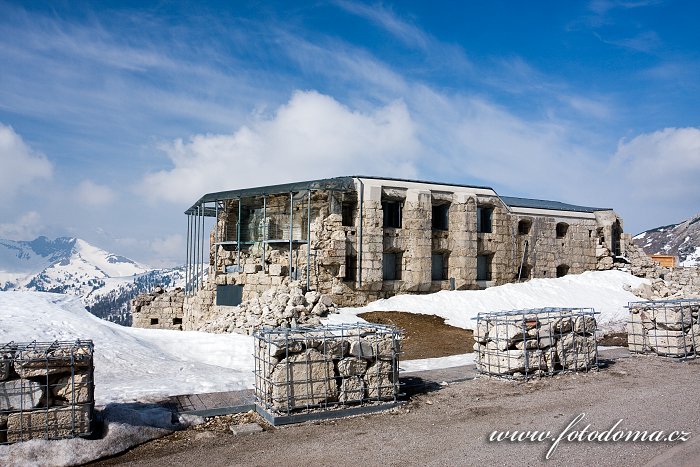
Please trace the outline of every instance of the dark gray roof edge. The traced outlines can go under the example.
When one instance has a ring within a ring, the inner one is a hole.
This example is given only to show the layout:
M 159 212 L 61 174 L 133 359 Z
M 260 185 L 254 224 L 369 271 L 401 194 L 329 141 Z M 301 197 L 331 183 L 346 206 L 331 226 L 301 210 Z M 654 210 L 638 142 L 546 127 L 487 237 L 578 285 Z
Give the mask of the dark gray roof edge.
M 501 198 L 505 203 L 511 207 L 515 207 L 554 210 L 592 213 L 598 211 L 602 211 L 613 210 L 610 208 L 602 208 L 582 206 L 574 205 L 557 201 L 534 199 L 514 197 L 505 196 L 501 196 Z
M 499 196 L 493 188 L 485 186 L 439 182 L 390 177 L 359 175 L 352 175 L 282 184 L 223 191 L 205 194 L 184 213 L 187 214 L 195 214 L 198 206 L 204 203 L 209 203 L 225 199 L 234 199 L 242 197 L 279 194 L 307 190 L 351 190 L 355 188 L 354 179 L 367 179 L 426 184 L 492 190 L 508 207 L 516 207 L 590 213 L 598 211 L 613 210 L 609 208 L 601 208 L 581 206 L 555 201 L 515 197 L 505 196 Z
M 279 194 L 312 189 L 313 190 L 350 190 L 355 188 L 354 184 L 353 177 L 344 176 L 338 177 L 282 184 L 223 191 L 209 193 L 204 195 L 188 209 L 185 212 L 185 214 L 194 214 L 198 206 L 204 203 L 209 203 L 226 199 L 234 199 L 242 197 Z

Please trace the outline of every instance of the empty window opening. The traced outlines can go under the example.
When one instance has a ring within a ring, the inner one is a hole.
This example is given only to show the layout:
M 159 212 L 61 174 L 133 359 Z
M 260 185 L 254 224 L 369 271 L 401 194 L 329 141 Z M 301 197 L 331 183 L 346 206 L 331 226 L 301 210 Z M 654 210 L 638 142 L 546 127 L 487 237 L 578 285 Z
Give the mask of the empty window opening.
M 355 218 L 357 207 L 357 203 L 355 202 L 343 201 L 341 210 L 342 212 L 342 225 L 351 227 L 355 225 Z
M 401 280 L 402 253 L 383 253 L 383 280 L 387 281 L 394 280 Z
M 432 229 L 445 231 L 449 230 L 449 204 L 442 204 L 438 205 L 432 205 Z
M 569 269 L 568 265 L 563 264 L 556 267 L 556 277 L 562 277 L 568 274 Z
M 477 207 L 477 233 L 491 233 L 492 231 L 493 207 Z
M 559 238 L 563 238 L 566 236 L 569 226 L 567 223 L 561 222 L 556 224 L 556 237 Z
M 176 317 L 172 319 L 172 324 L 175 325 L 182 325 L 182 318 Z
M 386 228 L 401 228 L 402 222 L 402 213 L 403 201 L 388 200 L 382 202 L 383 216 L 383 226 Z
M 159 323 L 159 319 L 157 318 L 150 318 L 150 324 L 151 326 L 160 324 Z
M 485 255 L 477 255 L 477 281 L 490 281 L 492 276 L 492 271 L 491 271 L 493 255 L 489 254 Z
M 518 234 L 521 235 L 525 235 L 529 234 L 531 228 L 532 222 L 533 221 L 526 219 L 524 219 L 519 221 L 518 226 Z
M 622 256 L 621 244 L 621 240 L 622 228 L 618 219 L 612 226 L 612 241 L 611 250 L 614 256 Z
M 344 281 L 348 282 L 355 281 L 357 276 L 357 255 L 346 255 L 345 260 L 345 270 Z
M 436 281 L 448 280 L 448 253 L 432 253 L 431 280 Z

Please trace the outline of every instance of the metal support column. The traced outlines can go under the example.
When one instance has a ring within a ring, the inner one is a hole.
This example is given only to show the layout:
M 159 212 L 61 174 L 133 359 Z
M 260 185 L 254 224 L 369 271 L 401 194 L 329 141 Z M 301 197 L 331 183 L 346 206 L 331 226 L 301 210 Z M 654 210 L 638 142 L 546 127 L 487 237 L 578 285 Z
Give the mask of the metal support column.
M 292 245 L 293 237 L 293 192 L 290 192 L 290 216 L 289 221 L 290 225 L 289 226 L 289 272 L 290 280 L 292 280 L 292 269 L 293 271 L 292 262 L 292 255 L 293 243 Z
M 189 296 L 189 260 L 190 238 L 190 218 L 191 218 L 190 214 L 187 214 L 187 223 L 186 246 L 186 250 L 185 273 L 185 294 Z
M 214 247 L 214 271 L 218 273 L 218 266 L 217 261 L 218 263 L 219 233 L 218 210 L 219 206 L 219 202 L 217 199 L 215 202 L 215 221 L 214 226 L 215 230 Z
M 357 286 L 360 287 L 362 286 L 362 257 L 363 235 L 363 211 L 364 189 L 364 185 L 361 179 L 357 179 L 360 185 L 359 202 L 359 215 L 358 238 L 358 248 L 357 281 Z
M 241 216 L 242 210 L 241 203 L 241 199 L 239 196 L 238 203 L 238 208 L 237 231 L 237 241 L 236 245 L 237 249 L 237 265 L 240 273 L 241 272 L 240 261 L 241 238 Z
M 310 276 L 311 272 L 310 267 L 311 245 L 311 207 L 311 190 L 308 190 L 307 195 L 307 253 L 306 276 L 307 281 L 306 286 L 308 292 L 310 289 Z
M 201 213 L 201 233 L 201 240 L 200 247 L 201 249 L 200 254 L 201 272 L 199 286 L 200 284 L 200 289 L 204 289 L 204 278 L 205 244 L 206 235 L 205 226 L 205 215 L 206 205 L 207 204 L 203 203 Z M 207 244 L 210 242 L 206 242 Z
M 199 260 L 198 262 L 199 242 L 199 220 L 200 206 L 198 205 L 197 207 L 194 222 L 195 220 L 195 229 L 193 266 L 194 270 L 193 283 L 193 292 L 196 293 L 198 286 L 197 287 L 198 279 L 198 268 Z
M 265 271 L 266 247 L 267 228 L 267 224 L 266 203 L 267 197 L 266 193 L 263 197 L 263 218 L 262 251 L 262 268 L 263 274 Z

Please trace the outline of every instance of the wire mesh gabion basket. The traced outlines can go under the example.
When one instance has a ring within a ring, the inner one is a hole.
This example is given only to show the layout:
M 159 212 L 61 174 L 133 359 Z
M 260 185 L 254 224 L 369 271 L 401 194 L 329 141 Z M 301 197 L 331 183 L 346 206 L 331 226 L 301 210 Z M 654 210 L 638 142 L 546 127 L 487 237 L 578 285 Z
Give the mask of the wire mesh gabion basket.
M 597 345 L 595 335 L 597 329 L 596 312 L 591 308 L 540 308 L 497 312 L 479 313 L 476 318 L 477 324 L 474 333 L 477 370 L 483 374 L 508 378 L 525 378 L 551 375 L 566 371 L 587 371 L 597 367 Z
M 91 435 L 93 427 L 94 401 L 94 386 L 93 343 L 89 340 L 37 342 L 0 344 L 0 445 L 33 439 L 59 439 Z
M 627 307 L 629 311 L 629 319 L 627 324 L 628 346 L 631 353 L 653 353 L 663 356 L 682 358 L 698 356 L 700 344 L 700 299 L 679 299 L 670 300 L 630 302 Z

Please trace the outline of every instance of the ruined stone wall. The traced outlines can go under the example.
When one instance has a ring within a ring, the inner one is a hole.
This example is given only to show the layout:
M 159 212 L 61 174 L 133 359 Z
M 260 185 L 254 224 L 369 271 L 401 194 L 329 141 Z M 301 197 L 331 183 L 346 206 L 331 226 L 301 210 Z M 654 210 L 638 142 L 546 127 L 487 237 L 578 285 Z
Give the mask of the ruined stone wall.
M 153 292 L 139 295 L 130 302 L 132 317 L 132 327 L 182 330 L 183 326 L 185 293 L 180 287 L 166 292 L 162 287 L 156 287 Z

